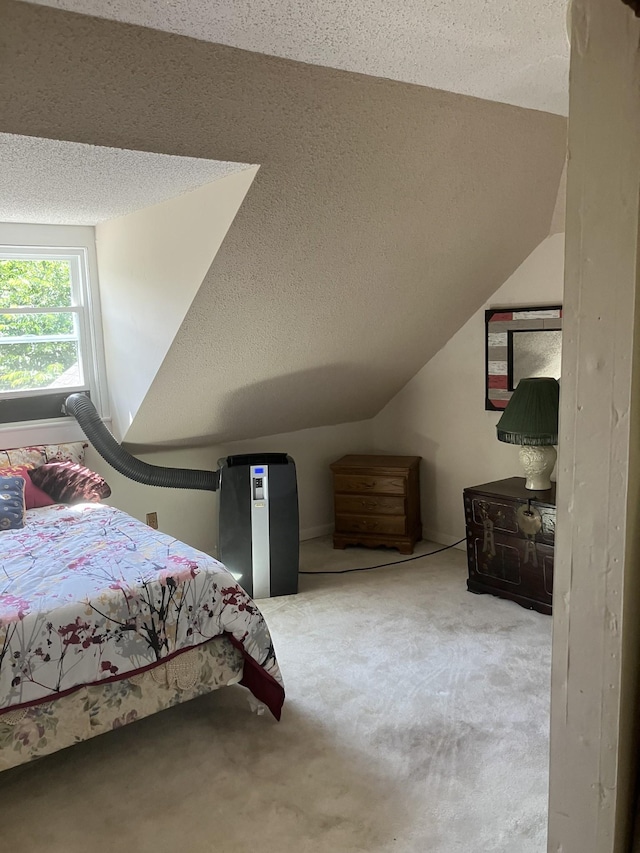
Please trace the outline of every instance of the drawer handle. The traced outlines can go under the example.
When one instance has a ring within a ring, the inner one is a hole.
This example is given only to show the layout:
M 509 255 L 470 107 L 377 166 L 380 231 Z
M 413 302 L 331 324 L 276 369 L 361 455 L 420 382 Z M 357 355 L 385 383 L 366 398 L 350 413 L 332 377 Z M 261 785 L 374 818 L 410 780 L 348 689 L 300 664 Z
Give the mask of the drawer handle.
M 363 521 L 359 523 L 360 528 L 361 527 L 370 530 L 374 530 L 378 527 L 378 523 L 374 521 Z
M 373 509 L 377 507 L 378 506 L 378 502 L 377 501 L 367 500 L 362 500 L 361 503 L 362 506 L 367 509 Z
M 375 488 L 379 485 L 377 480 L 368 481 L 363 479 L 357 482 L 357 485 L 362 488 L 371 489 Z M 391 485 L 397 488 L 403 488 L 403 481 L 397 479 L 393 480 L 389 480 L 390 485 Z

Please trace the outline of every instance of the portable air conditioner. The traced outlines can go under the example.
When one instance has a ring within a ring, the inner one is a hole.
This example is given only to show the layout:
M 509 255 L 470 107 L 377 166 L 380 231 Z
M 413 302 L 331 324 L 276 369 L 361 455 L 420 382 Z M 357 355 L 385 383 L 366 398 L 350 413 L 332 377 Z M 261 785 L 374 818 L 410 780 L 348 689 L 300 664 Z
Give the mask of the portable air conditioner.
M 294 460 L 286 454 L 267 453 L 230 456 L 218 461 L 220 473 L 219 490 L 219 558 L 248 593 L 256 599 L 297 593 L 299 561 L 299 521 L 296 470 Z

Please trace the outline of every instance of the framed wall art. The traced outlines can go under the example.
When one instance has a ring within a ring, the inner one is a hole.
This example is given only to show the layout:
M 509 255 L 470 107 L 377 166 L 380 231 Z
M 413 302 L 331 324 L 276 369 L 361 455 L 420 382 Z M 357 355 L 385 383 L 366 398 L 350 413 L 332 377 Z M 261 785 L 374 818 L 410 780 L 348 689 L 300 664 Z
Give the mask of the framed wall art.
M 504 410 L 520 379 L 531 377 L 547 377 L 560 378 L 562 343 L 562 306 L 490 309 L 485 312 L 486 342 L 486 378 L 485 409 L 495 411 Z

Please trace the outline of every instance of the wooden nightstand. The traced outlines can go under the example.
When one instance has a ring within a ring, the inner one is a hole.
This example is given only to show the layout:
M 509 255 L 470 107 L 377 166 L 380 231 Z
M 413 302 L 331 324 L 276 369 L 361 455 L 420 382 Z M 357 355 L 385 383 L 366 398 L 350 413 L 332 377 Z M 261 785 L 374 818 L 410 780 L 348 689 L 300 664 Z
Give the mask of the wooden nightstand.
M 419 464 L 420 456 L 347 455 L 330 466 L 333 473 L 335 518 L 334 548 L 342 549 L 349 545 L 361 545 L 367 547 L 388 546 L 397 548 L 403 554 L 411 554 L 416 542 L 422 538 L 419 486 Z
M 464 497 L 469 577 L 467 584 L 469 590 L 476 593 L 488 593 L 512 600 L 527 608 L 548 614 L 552 612 L 553 575 L 556 513 L 555 496 L 555 482 L 550 490 L 537 492 L 526 489 L 524 479 L 515 477 L 464 489 Z

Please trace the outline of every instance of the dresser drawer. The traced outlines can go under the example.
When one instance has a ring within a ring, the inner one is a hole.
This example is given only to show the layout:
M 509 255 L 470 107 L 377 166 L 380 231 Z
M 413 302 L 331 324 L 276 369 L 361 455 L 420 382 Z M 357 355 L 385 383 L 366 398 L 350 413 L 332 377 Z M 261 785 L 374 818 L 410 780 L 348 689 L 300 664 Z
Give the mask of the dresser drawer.
M 500 590 L 511 590 L 542 603 L 551 605 L 553 588 L 553 562 L 554 552 L 552 547 L 530 540 L 499 534 L 487 536 L 485 531 L 475 525 L 467 529 L 467 544 L 469 560 L 469 579 L 480 583 L 485 587 Z
M 404 495 L 407 487 L 407 480 L 403 477 L 399 477 L 376 475 L 334 474 L 334 485 L 336 493 L 352 493 L 361 494 L 366 493 L 396 495 Z
M 483 495 L 479 496 L 475 495 L 467 499 L 467 522 L 482 525 L 488 521 L 492 523 L 494 530 L 507 533 L 518 534 L 518 526 L 516 518 L 516 512 L 518 504 L 513 501 L 507 502 L 494 499 Z
M 335 508 L 336 514 L 351 513 L 355 514 L 398 515 L 403 516 L 405 512 L 405 501 L 404 497 L 369 495 L 358 496 L 354 495 L 336 494 L 335 499 Z
M 483 527 L 489 526 L 494 532 L 510 534 L 520 537 L 526 532 L 522 529 L 520 513 L 528 508 L 524 501 L 503 501 L 482 495 L 467 496 L 465 498 L 466 522 L 470 525 L 477 525 Z M 555 507 L 542 505 L 532 502 L 531 510 L 539 519 L 539 528 L 535 534 L 536 541 L 553 546 L 555 541 L 555 531 L 556 511 Z
M 403 516 L 372 516 L 338 515 L 336 518 L 336 530 L 340 532 L 360 532 L 384 534 L 404 534 L 406 531 L 406 518 Z

